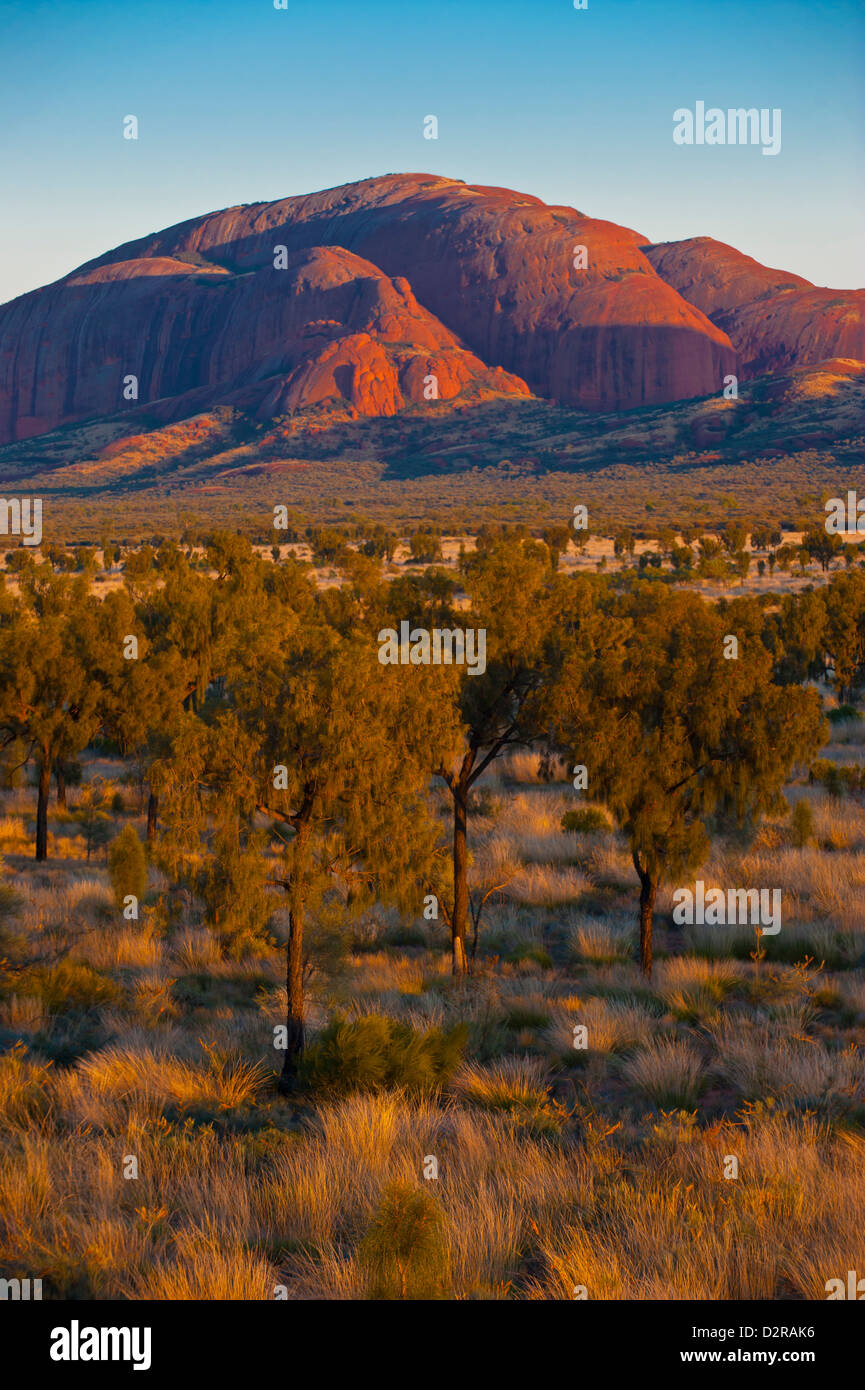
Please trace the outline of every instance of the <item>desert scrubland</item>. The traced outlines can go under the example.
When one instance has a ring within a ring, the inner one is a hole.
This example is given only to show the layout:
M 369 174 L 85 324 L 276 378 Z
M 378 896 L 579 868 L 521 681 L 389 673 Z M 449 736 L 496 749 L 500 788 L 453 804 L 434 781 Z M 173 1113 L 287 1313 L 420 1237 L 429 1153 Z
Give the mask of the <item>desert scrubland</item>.
M 488 535 L 443 568 L 406 565 L 409 537 L 391 560 L 343 552 L 316 568 L 279 548 L 276 559 L 224 534 L 207 543 L 54 564 L 16 563 L 3 590 L 0 1026 L 0 1270 L 5 1278 L 40 1279 L 52 1298 L 825 1299 L 826 1282 L 856 1267 L 865 1210 L 865 725 L 858 704 L 865 612 L 859 557 L 801 569 L 803 593 L 718 587 L 708 594 L 621 551 L 607 577 L 565 545 L 555 573 L 542 540 Z M 404 615 L 419 625 L 485 625 L 486 667 L 380 664 L 377 635 Z M 677 890 L 714 887 L 778 891 L 781 922 L 677 923 Z M 490 763 L 464 788 L 464 860 L 453 846 L 467 754 Z M 637 865 L 652 883 L 649 971 Z M 738 634 L 738 657 L 720 651 L 726 634 Z

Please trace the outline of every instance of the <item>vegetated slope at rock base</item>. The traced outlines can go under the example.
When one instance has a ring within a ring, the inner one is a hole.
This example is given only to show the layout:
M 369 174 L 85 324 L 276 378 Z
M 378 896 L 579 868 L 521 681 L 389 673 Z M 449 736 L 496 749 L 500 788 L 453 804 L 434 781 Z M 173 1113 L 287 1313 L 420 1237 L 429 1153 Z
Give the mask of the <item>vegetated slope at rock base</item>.
M 604 468 L 619 462 L 642 466 L 677 459 L 763 460 L 865 436 L 865 363 L 833 360 L 819 366 L 766 375 L 743 386 L 738 400 L 709 397 L 634 411 L 598 415 L 567 409 L 531 397 L 501 396 L 469 404 L 462 398 L 410 407 L 395 417 L 364 417 L 346 403 L 328 400 L 275 419 L 261 419 L 255 411 L 222 406 L 163 424 L 153 421 L 143 406 L 130 415 L 76 426 L 0 449 L 0 482 L 7 487 L 26 480 L 47 492 L 129 491 L 239 487 L 245 479 L 280 475 L 311 467 L 327 475 L 327 465 L 376 462 L 390 478 L 441 477 L 500 467 L 505 459 L 528 479 L 544 472 Z

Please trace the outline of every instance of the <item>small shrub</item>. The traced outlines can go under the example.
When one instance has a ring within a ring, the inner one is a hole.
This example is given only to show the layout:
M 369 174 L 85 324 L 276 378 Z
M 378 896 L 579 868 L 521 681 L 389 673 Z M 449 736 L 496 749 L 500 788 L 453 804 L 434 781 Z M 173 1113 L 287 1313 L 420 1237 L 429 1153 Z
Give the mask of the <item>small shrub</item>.
M 126 810 L 126 801 L 122 792 L 118 790 L 112 795 L 111 808 L 112 812 L 116 814 L 124 814 Z
M 505 1020 L 506 1026 L 510 1029 L 520 1031 L 527 1029 L 534 1030 L 548 1027 L 551 1021 L 549 1013 L 530 1004 L 517 1003 L 508 1008 Z
M 836 800 L 841 800 L 852 792 L 860 789 L 862 784 L 861 770 L 856 766 L 843 766 L 825 759 L 817 759 L 810 769 L 809 780 L 820 782 L 830 796 Z
M 351 1022 L 337 1014 L 307 1052 L 301 1065 L 305 1084 L 330 1090 L 375 1089 L 384 1086 L 402 1086 L 414 1091 L 434 1091 L 446 1083 L 461 1060 L 468 1035 L 466 1025 L 458 1025 L 447 1032 L 434 1027 L 420 1033 L 407 1025 L 379 1015 L 369 1014 Z
M 836 708 L 829 711 L 828 714 L 829 721 L 834 724 L 846 721 L 858 721 L 862 719 L 862 715 L 852 704 L 841 704 Z
M 449 1290 L 449 1264 L 440 1209 L 434 1198 L 424 1190 L 403 1182 L 391 1184 L 385 1191 L 369 1229 L 358 1247 L 358 1261 L 365 1275 L 367 1298 L 387 1300 L 422 1300 L 447 1298 Z
M 544 1079 L 543 1065 L 539 1060 L 508 1057 L 488 1067 L 466 1064 L 455 1079 L 454 1091 L 463 1101 L 480 1109 L 503 1113 L 513 1118 L 529 1136 L 537 1139 L 559 1135 L 562 1127 L 562 1117 L 551 1102 Z
M 512 964 L 532 963 L 543 969 L 552 969 L 553 961 L 549 953 L 542 947 L 528 943 L 522 943 L 509 953 L 506 957 L 507 963 Z
M 610 824 L 603 811 L 595 807 L 586 807 L 566 812 L 561 819 L 561 828 L 564 833 L 585 834 L 597 834 L 610 829 Z
M 120 996 L 121 991 L 118 985 L 86 964 L 65 959 L 53 967 L 36 969 L 25 981 L 27 992 L 35 994 L 41 998 L 49 1014 L 61 1014 L 72 1010 L 81 1011 L 115 1002 Z
M 114 894 L 115 903 L 118 909 L 122 908 L 126 896 L 133 895 L 140 901 L 146 892 L 147 884 L 147 867 L 144 847 L 135 829 L 131 824 L 127 824 L 112 842 L 108 852 L 109 873 Z

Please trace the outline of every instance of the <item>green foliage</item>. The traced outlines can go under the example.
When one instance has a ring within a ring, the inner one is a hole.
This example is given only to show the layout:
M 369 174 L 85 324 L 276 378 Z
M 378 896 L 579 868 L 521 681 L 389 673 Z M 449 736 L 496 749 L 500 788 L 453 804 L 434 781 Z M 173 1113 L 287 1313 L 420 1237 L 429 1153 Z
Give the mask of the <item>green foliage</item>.
M 327 527 L 314 531 L 309 538 L 316 564 L 339 564 L 343 562 L 350 549 L 345 534 L 333 527 Z
M 127 824 L 113 840 L 108 851 L 108 867 L 116 906 L 122 909 L 125 896 L 132 895 L 140 902 L 147 890 L 147 867 L 145 850 L 133 825 Z
M 812 765 L 810 771 L 811 780 L 817 780 L 834 799 L 840 800 L 853 792 L 865 789 L 865 766 L 854 764 L 838 764 L 827 759 L 817 759 Z
M 238 826 L 229 822 L 219 826 L 213 840 L 212 851 L 196 876 L 196 889 L 205 903 L 205 922 L 217 933 L 226 956 L 237 959 L 262 948 L 269 939 L 266 929 L 275 905 L 274 895 L 267 889 L 268 865 L 263 853 L 265 837 L 254 834 L 240 835 Z
M 601 809 L 594 807 L 585 807 L 566 812 L 561 819 L 561 828 L 565 833 L 584 834 L 597 834 L 610 829 L 610 823 Z
M 64 960 L 52 967 L 41 967 L 34 970 L 25 978 L 22 993 L 36 995 L 41 998 L 48 1013 L 56 1015 L 72 1011 L 83 1011 L 115 1002 L 121 995 L 120 987 L 113 981 L 98 972 L 87 964 L 70 960 Z
M 104 791 L 101 785 L 94 781 L 85 790 L 76 813 L 84 835 L 87 861 L 89 862 L 92 854 L 108 844 L 112 837 L 113 827 L 109 816 L 104 807 Z
M 360 1243 L 357 1251 L 358 1263 L 366 1275 L 367 1298 L 386 1300 L 420 1300 L 443 1299 L 449 1296 L 450 1276 L 448 1255 L 441 1211 L 435 1199 L 424 1189 L 403 1182 L 390 1184 L 385 1190 L 370 1227 Z
M 657 887 L 667 877 L 690 873 L 707 853 L 711 823 L 722 815 L 741 825 L 781 806 L 780 790 L 794 762 L 812 758 L 826 733 L 818 692 L 774 683 L 772 658 L 763 637 L 763 610 L 750 598 L 713 606 L 696 595 L 642 581 L 620 600 L 603 629 L 584 619 L 585 638 L 577 631 L 573 658 L 565 662 L 555 714 L 561 751 L 587 766 L 591 791 L 609 808 L 620 830 L 626 835 L 641 889 L 641 958 L 644 971 L 650 973 L 653 904 Z M 729 660 L 725 654 L 729 635 L 736 635 L 738 656 Z M 589 661 L 580 649 L 591 639 Z M 715 544 L 704 539 L 700 545 L 707 553 Z
M 529 963 L 538 965 L 541 969 L 551 969 L 553 965 L 552 957 L 544 948 L 524 942 L 519 945 L 507 955 L 506 960 L 511 964 Z
M 410 538 L 409 547 L 412 560 L 419 563 L 432 564 L 441 557 L 442 552 L 440 536 L 434 529 L 417 529 Z
M 4 748 L 0 757 L 0 784 L 4 789 L 13 790 L 23 785 L 26 780 L 26 764 L 28 756 L 28 746 L 24 739 L 19 737 L 12 740 L 8 747 Z
M 833 725 L 839 723 L 850 721 L 861 721 L 863 717 L 862 713 L 856 709 L 856 707 L 850 704 L 842 704 L 828 712 L 828 719 Z
M 685 873 L 699 863 L 707 844 L 706 823 L 715 813 L 726 812 L 741 821 L 777 807 L 780 788 L 794 760 L 812 754 L 825 732 L 817 692 L 777 686 L 772 682 L 772 662 L 760 635 L 761 614 L 750 600 L 738 600 L 721 611 L 694 595 L 646 585 L 630 601 L 619 631 L 606 639 L 604 658 L 595 665 L 590 687 L 591 737 L 588 741 L 585 717 L 574 749 L 585 743 L 590 785 L 601 793 L 650 878 Z M 730 632 L 738 635 L 738 659 L 725 659 L 725 639 Z
M 417 1093 L 438 1090 L 445 1084 L 461 1061 L 468 1034 L 463 1024 L 446 1031 L 434 1027 L 420 1033 L 407 1025 L 379 1015 L 369 1014 L 351 1022 L 341 1015 L 335 1016 L 303 1058 L 301 1076 L 308 1086 L 333 1091 L 372 1090 L 388 1086 L 401 1086 Z
M 840 555 L 843 548 L 843 542 L 840 535 L 827 532 L 825 525 L 818 525 L 809 529 L 803 536 L 802 549 L 808 557 L 812 557 L 819 562 L 823 571 L 827 570 L 835 558 Z
M 542 532 L 542 539 L 548 548 L 550 557 L 550 565 L 553 572 L 557 572 L 560 555 L 566 552 L 571 536 L 571 529 L 567 526 L 559 525 L 545 528 Z M 580 537 L 580 548 L 584 548 L 587 538 L 584 532 L 576 534 Z

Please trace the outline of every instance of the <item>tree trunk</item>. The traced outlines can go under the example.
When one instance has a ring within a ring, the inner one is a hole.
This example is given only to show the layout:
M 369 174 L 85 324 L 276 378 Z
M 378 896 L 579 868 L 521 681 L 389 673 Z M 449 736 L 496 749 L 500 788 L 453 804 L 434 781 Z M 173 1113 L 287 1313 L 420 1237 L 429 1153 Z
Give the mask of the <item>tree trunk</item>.
M 158 795 L 151 787 L 149 793 L 147 811 L 147 821 L 146 840 L 149 844 L 153 839 L 155 835 L 157 827 L 158 811 Z
M 454 804 L 453 865 L 454 899 L 452 922 L 452 972 L 456 977 L 467 974 L 466 935 L 468 908 L 467 865 L 467 811 L 468 787 L 462 780 L 452 788 Z
M 658 884 L 648 871 L 643 870 L 635 855 L 634 860 L 640 880 L 640 963 L 643 973 L 650 979 L 652 971 L 652 939 L 654 906 Z
M 36 824 L 36 844 L 35 857 L 37 861 L 43 861 L 47 859 L 48 838 L 48 806 L 50 794 L 51 772 L 51 764 L 47 756 L 43 754 L 39 768 L 38 794 Z
M 304 915 L 302 902 L 296 899 L 290 911 L 290 922 L 286 956 L 287 960 L 286 977 L 287 999 L 287 1034 L 283 1068 L 278 1085 L 279 1093 L 285 1095 L 293 1093 L 297 1088 L 298 1071 L 305 1045 L 304 993 L 303 970 L 303 935 Z
M 290 1095 L 297 1089 L 299 1068 L 305 1046 L 305 1024 L 303 958 L 303 941 L 306 891 L 308 818 L 308 810 L 299 823 L 295 822 L 297 834 L 294 844 L 294 854 L 289 891 L 289 934 L 286 950 L 287 1030 L 284 1063 L 278 1086 L 279 1094 Z
M 62 760 L 59 761 L 55 770 L 56 796 L 56 804 L 66 810 L 67 805 L 65 768 Z

